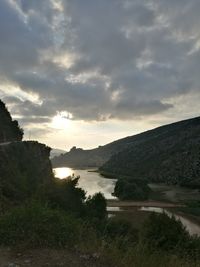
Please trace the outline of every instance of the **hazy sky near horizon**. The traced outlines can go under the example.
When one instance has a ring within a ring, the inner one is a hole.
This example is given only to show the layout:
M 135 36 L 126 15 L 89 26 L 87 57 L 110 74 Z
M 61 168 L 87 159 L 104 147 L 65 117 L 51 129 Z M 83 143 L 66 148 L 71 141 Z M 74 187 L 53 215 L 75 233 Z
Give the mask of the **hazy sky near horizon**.
M 65 0 L 0 0 L 0 97 L 7 105 L 13 117 L 18 119 L 25 132 L 25 139 L 35 139 L 57 148 L 69 149 L 73 146 L 89 148 L 104 144 L 122 137 L 135 134 L 161 125 L 188 118 L 199 116 L 200 104 L 200 0 Z

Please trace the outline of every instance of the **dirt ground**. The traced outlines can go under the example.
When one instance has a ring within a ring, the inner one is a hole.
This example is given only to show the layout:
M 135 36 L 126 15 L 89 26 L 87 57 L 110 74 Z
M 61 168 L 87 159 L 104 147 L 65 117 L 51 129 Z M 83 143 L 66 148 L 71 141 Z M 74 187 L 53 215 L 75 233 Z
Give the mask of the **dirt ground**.
M 34 250 L 29 250 L 23 251 L 23 249 L 18 249 L 0 248 L 0 267 L 109 267 L 102 263 L 96 256 L 98 255 L 91 255 L 83 254 L 72 252 L 65 250 L 38 249 Z

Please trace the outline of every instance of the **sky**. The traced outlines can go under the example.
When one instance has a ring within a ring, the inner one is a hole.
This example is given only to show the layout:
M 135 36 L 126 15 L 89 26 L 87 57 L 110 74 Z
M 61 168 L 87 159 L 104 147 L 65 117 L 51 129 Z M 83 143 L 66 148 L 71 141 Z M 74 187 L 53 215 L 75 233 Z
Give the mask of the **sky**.
M 200 0 L 65 0 L 0 0 L 0 97 L 7 105 L 13 117 L 19 121 L 25 132 L 25 140 L 37 140 L 52 147 L 68 150 L 73 146 L 85 148 L 91 148 L 108 143 L 119 138 L 132 135 L 158 126 L 185 119 L 199 116 L 200 104 Z

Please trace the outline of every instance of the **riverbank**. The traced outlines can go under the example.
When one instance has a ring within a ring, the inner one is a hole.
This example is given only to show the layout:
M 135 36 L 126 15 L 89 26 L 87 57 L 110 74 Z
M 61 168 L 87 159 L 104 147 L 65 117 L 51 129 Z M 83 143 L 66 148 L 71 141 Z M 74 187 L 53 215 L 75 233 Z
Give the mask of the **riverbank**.
M 178 220 L 180 220 L 184 226 L 191 235 L 196 235 L 200 236 L 200 222 L 199 218 L 194 218 L 194 216 L 188 214 L 183 212 L 179 211 L 179 209 L 183 209 L 187 206 L 181 204 L 151 201 L 127 201 L 111 200 L 107 200 L 107 209 L 109 216 L 113 216 L 121 218 L 125 218 L 132 222 L 136 228 L 140 228 L 140 227 L 145 221 L 152 212 L 159 213 L 166 213 L 170 217 L 174 216 Z
M 175 208 L 184 207 L 186 206 L 182 204 L 170 203 L 165 202 L 149 201 L 124 201 L 109 199 L 111 200 L 107 200 L 107 206 L 110 207 L 120 207 L 118 208 L 124 207 L 128 208 L 129 207 L 151 207 L 168 208 Z

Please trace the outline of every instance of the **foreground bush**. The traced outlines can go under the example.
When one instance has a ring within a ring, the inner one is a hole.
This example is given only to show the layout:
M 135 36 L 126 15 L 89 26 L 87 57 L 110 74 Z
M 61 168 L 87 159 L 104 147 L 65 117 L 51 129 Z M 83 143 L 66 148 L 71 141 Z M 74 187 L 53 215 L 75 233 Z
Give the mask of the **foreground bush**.
M 36 203 L 32 203 L 27 206 L 16 208 L 11 211 L 0 218 L 0 245 L 14 245 L 25 244 L 36 247 L 40 246 L 45 247 L 60 247 L 71 246 L 75 244 L 79 238 L 80 233 L 81 229 L 81 224 L 79 220 L 65 214 L 59 210 L 54 210 L 40 204 Z
M 88 221 L 78 219 L 68 214 L 61 210 L 55 210 L 37 202 L 33 202 L 28 205 L 14 209 L 0 218 L 0 245 L 13 246 L 23 245 L 25 248 L 29 247 L 40 248 L 45 247 L 56 248 L 66 248 L 70 250 L 74 257 L 83 257 L 89 262 L 88 266 L 95 266 L 97 265 L 89 265 L 94 261 L 100 265 L 97 266 L 121 267 L 200 267 L 199 259 L 186 256 L 183 250 L 183 255 L 177 254 L 175 242 L 173 244 L 173 250 L 164 249 L 169 242 L 166 238 L 166 243 L 163 249 L 151 245 L 156 234 L 154 231 L 146 231 L 144 227 L 145 239 L 138 239 L 137 233 L 130 223 L 124 220 L 108 219 L 103 232 L 98 234 Z M 151 222 L 151 228 L 148 221 L 148 229 L 156 229 L 164 241 L 163 233 L 159 228 L 160 219 Z M 192 249 L 195 251 L 198 247 L 199 243 L 198 239 L 193 238 Z M 177 227 L 172 227 L 171 220 L 167 227 L 175 229 Z M 146 234 L 151 232 L 151 236 Z M 181 234 L 177 231 L 178 236 Z
M 128 246 L 123 250 L 119 247 L 117 242 L 111 242 L 104 252 L 103 257 L 105 260 L 105 265 L 101 266 L 118 267 L 200 267 L 200 261 L 191 259 L 186 259 L 184 255 L 178 256 L 172 253 L 168 253 L 164 251 L 158 251 L 154 250 L 154 251 L 150 250 L 148 246 L 146 246 L 142 243 L 139 243 L 135 246 Z
M 174 217 L 170 218 L 166 213 L 160 214 L 152 213 L 149 217 L 144 226 L 142 232 L 142 238 L 145 242 L 150 244 L 152 248 L 153 247 L 169 251 L 183 246 L 189 239 L 189 235 L 180 221 L 177 221 Z

